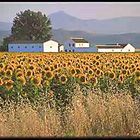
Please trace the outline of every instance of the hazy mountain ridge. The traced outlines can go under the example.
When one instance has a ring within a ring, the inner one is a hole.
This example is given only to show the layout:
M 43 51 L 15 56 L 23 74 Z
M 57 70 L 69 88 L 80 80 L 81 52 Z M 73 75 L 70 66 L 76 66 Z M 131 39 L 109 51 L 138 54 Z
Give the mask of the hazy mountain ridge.
M 110 44 L 115 43 L 130 43 L 136 47 L 136 48 L 140 48 L 140 38 L 139 40 L 140 36 L 140 33 L 134 33 L 120 34 L 106 35 L 102 35 L 87 33 L 83 31 L 67 31 L 63 29 L 56 29 L 58 30 L 53 30 L 53 37 L 54 39 L 59 41 L 60 43 L 64 43 L 63 42 L 71 37 L 82 37 L 88 40 L 89 42 L 90 43 L 95 45 L 96 44 L 105 44 L 112 43 Z
M 52 30 L 53 38 L 54 39 L 61 43 L 63 43 L 68 39 L 71 37 L 82 37 L 88 40 L 90 43 L 95 45 L 96 44 L 100 44 L 117 43 L 130 43 L 134 45 L 135 47 L 140 48 L 140 33 L 135 33 L 119 34 L 105 35 L 88 33 L 83 31 L 69 31 L 62 29 L 58 29 L 56 30 Z M 10 32 L 11 31 L 0 31 L 0 39 L 1 41 L 3 37 L 9 36 Z
M 73 16 L 69 15 L 62 11 L 61 11 L 59 12 L 58 12 L 51 14 L 48 16 L 51 20 L 53 28 L 56 29 L 62 28 L 66 30 L 72 30 L 70 31 L 79 30 L 93 33 L 108 34 L 114 34 L 131 33 L 140 33 L 140 27 L 139 29 L 140 21 L 140 17 L 120 17 L 109 19 L 105 19 L 101 20 L 93 19 L 85 20 L 77 18 Z

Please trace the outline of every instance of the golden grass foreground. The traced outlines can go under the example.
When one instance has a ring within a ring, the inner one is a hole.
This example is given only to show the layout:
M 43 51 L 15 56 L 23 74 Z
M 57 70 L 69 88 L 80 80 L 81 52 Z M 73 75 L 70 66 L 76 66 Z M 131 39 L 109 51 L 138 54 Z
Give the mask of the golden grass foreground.
M 52 136 L 57 137 L 80 136 L 140 136 L 140 109 L 139 105 L 140 85 L 140 57 L 139 53 L 0 53 L 0 136 Z

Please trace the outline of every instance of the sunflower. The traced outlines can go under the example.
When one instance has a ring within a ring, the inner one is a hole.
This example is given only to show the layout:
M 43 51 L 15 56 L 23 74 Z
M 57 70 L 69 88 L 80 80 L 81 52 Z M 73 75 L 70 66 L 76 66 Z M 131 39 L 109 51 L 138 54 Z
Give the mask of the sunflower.
M 36 69 L 35 68 L 35 64 L 33 67 L 33 65 L 29 65 L 29 69 L 32 70 Z
M 123 83 L 124 81 L 124 75 L 122 74 L 120 75 L 119 76 L 118 82 L 120 83 Z
M 89 69 L 88 72 L 89 75 L 93 75 L 94 71 L 91 69 Z
M 100 62 L 98 61 L 96 61 L 95 65 L 98 66 L 100 65 Z
M 33 72 L 32 71 L 28 69 L 26 72 L 26 74 L 25 74 L 27 78 L 31 78 L 33 74 Z
M 24 77 L 20 76 L 17 78 L 17 80 L 21 85 L 25 85 L 26 83 L 26 79 Z
M 81 71 L 83 70 L 79 68 L 76 68 L 75 71 L 76 71 L 76 75 L 78 75 L 82 73 Z
M 34 83 L 32 84 L 39 86 L 41 83 L 41 78 L 39 77 L 34 77 L 30 80 Z
M 11 80 L 7 80 L 5 84 L 6 89 L 9 90 L 13 88 L 13 83 L 15 83 Z
M 27 93 L 25 92 L 21 92 L 21 94 L 23 97 L 27 97 Z
M 140 86 L 140 75 L 138 78 L 137 76 L 134 80 L 134 84 Z
M 109 72 L 109 76 L 108 74 L 109 78 L 111 78 L 112 80 L 115 79 L 116 76 L 114 72 L 113 71 Z
M 127 72 L 124 68 L 122 71 L 123 76 L 124 75 L 128 74 L 127 73 Z
M 60 82 L 63 84 L 65 84 L 66 83 L 68 79 L 67 79 L 66 75 L 62 74 L 59 78 Z
M 140 76 L 140 71 L 136 70 L 135 72 L 135 76 L 138 77 Z
M 47 70 L 45 75 L 48 80 L 51 80 L 53 77 L 54 76 L 52 71 L 48 70 L 48 72 Z
M 70 70 L 70 73 L 73 77 L 76 73 L 76 71 L 74 67 L 73 66 Z
M 0 77 L 0 86 L 2 86 L 3 85 L 3 81 Z
M 5 63 L 0 63 L 0 69 L 3 69 L 5 67 L 4 64 Z
M 101 75 L 101 70 L 100 69 L 96 69 L 96 71 L 95 72 L 98 77 Z
M 57 72 L 54 73 L 54 77 L 57 81 L 59 78 L 60 74 Z
M 5 71 L 3 70 L 1 70 L 0 73 L 1 76 L 5 76 Z
M 17 78 L 25 75 L 23 73 L 22 71 L 18 71 L 17 73 L 16 71 L 16 76 Z
M 98 77 L 93 76 L 95 77 L 91 77 L 90 76 L 89 81 L 94 87 L 96 85 L 98 81 L 97 78 Z
M 84 84 L 87 83 L 87 78 L 85 74 L 81 74 L 80 73 L 79 78 L 80 83 Z
M 8 68 L 5 72 L 5 76 L 10 77 L 12 76 L 12 71 L 9 69 Z

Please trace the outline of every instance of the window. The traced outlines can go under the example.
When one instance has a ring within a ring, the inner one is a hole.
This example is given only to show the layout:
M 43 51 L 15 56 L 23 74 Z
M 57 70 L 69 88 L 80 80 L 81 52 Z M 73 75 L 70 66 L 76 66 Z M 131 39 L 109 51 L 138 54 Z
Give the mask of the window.
M 71 50 L 68 51 L 71 52 Z
M 20 46 L 17 47 L 20 48 Z
M 65 52 L 67 52 L 67 49 L 65 49 Z
M 130 50 L 131 49 L 127 50 L 130 51 Z
M 27 48 L 27 46 L 24 47 Z
M 114 50 L 111 51 L 114 52 Z
M 71 46 L 71 44 L 68 45 Z
M 74 48 L 73 51 L 74 53 Z
M 34 46 L 31 47 L 34 48 Z
M 52 46 L 49 47 L 52 48 Z
M 73 48 L 75 45 L 76 44 L 73 44 Z
M 41 48 L 41 46 L 38 47 Z
M 13 46 L 10 47 L 13 48 Z

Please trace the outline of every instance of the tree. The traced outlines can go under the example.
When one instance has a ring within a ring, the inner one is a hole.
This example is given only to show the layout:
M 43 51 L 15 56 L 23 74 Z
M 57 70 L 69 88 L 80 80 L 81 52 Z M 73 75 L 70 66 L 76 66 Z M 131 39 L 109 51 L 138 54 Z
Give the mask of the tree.
M 51 29 L 52 31 L 51 23 L 50 19 L 44 14 L 44 15 L 40 12 L 36 12 L 28 10 L 26 10 L 23 12 L 17 13 L 16 16 L 13 21 L 13 25 L 11 30 L 11 34 L 10 36 L 3 39 L 3 45 L 1 47 L 0 51 L 7 51 L 8 49 L 8 43 L 14 41 L 45 41 L 49 40 L 52 36 L 52 34 Z
M 13 36 L 11 35 L 8 37 L 3 38 L 3 43 L 1 47 L 0 51 L 8 51 L 8 43 L 15 40 Z
M 22 40 L 41 41 L 45 41 L 49 40 L 52 36 L 51 29 L 52 29 L 51 24 L 51 22 L 49 18 L 44 14 L 44 15 L 40 12 L 36 12 L 28 10 L 23 11 L 25 12 L 20 11 L 22 12 L 15 14 L 18 15 L 14 18 L 13 23 L 12 30 L 11 28 L 12 37 L 16 39 L 14 40 Z

